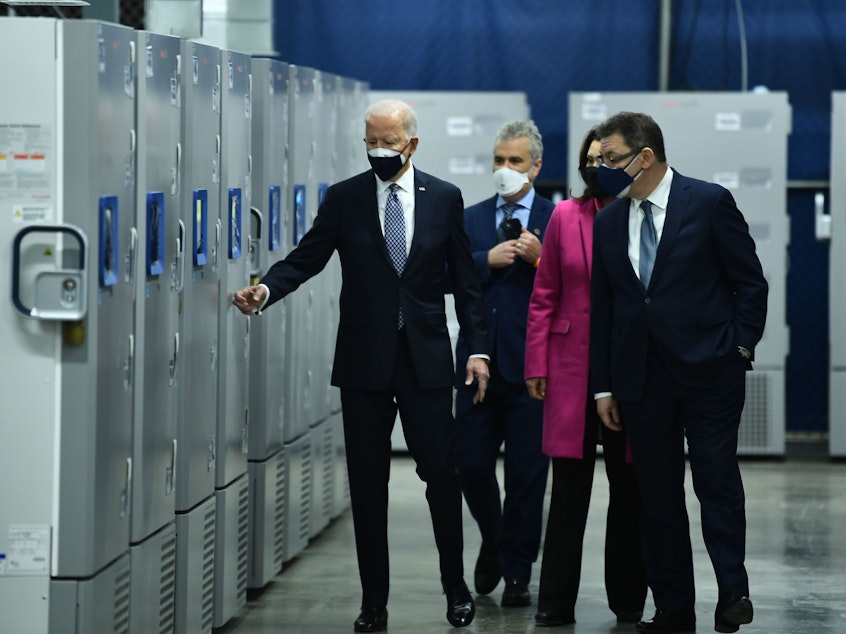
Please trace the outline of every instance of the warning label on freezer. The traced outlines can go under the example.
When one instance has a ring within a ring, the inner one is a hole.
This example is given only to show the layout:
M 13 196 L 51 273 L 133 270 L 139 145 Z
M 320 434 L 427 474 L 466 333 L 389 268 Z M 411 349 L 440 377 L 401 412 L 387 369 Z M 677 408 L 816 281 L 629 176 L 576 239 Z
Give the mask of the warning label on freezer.
M 8 532 L 8 550 L 6 554 L 6 561 L 5 574 L 13 575 L 49 574 L 50 546 L 50 527 L 45 525 L 10 525 Z
M 53 220 L 53 210 L 51 206 L 30 204 L 13 205 L 13 222 L 18 223 L 28 224 L 49 222 Z
M 49 127 L 36 124 L 0 124 L 0 194 L 22 194 L 45 193 L 49 191 L 52 181 L 52 134 Z

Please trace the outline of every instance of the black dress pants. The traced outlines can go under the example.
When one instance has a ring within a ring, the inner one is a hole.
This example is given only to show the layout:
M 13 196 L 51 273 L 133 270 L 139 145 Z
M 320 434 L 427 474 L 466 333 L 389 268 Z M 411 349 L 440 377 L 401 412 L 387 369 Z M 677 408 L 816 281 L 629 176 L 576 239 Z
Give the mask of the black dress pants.
M 543 507 L 550 460 L 542 451 L 542 402 L 531 398 L 524 384 L 517 385 L 506 382 L 492 363 L 492 376 L 484 402 L 477 404 L 471 403 L 476 387 L 460 387 L 456 396 L 457 440 L 456 463 L 460 474 L 465 501 L 481 532 L 484 546 L 499 553 L 501 569 L 504 579 L 518 579 L 527 583 L 531 580 L 531 569 L 538 555 L 543 527 Z M 504 443 L 504 501 L 501 500 L 496 468 L 502 444 Z
M 673 611 L 693 610 L 695 601 L 694 574 L 689 522 L 685 497 L 685 437 L 694 491 L 700 503 L 702 535 L 716 575 L 720 599 L 732 593 L 748 594 L 748 578 L 744 563 L 746 534 L 745 497 L 737 456 L 738 430 L 745 397 L 745 363 L 739 355 L 721 374 L 696 386 L 681 385 L 671 376 L 650 342 L 644 396 L 639 402 L 620 402 L 622 416 L 627 426 L 642 503 L 644 558 L 648 582 L 658 609 Z
M 597 435 L 601 426 L 593 397 L 589 395 L 587 400 L 583 458 L 552 458 L 552 490 L 544 546 L 537 610 L 559 612 L 566 618 L 573 618 L 580 580 L 584 538 L 594 473 Z M 623 433 L 601 428 L 605 469 L 609 484 L 609 504 L 606 523 L 604 567 L 606 592 L 610 609 L 616 613 L 642 612 L 647 590 L 642 559 L 640 532 L 640 506 L 639 495 L 632 465 L 626 462 L 626 437 Z M 591 561 L 586 565 L 598 565 Z
M 426 390 L 420 385 L 413 368 L 406 333 L 401 330 L 392 383 L 385 391 L 341 390 L 348 474 L 357 553 L 363 594 L 362 607 L 379 607 L 387 605 L 389 589 L 388 522 L 388 488 L 391 452 L 391 434 L 398 410 L 409 450 L 417 465 L 417 474 L 426 484 L 426 497 L 430 511 L 443 579 L 451 583 L 463 578 L 462 498 L 459 478 L 452 462 L 454 439 L 454 419 L 452 413 L 452 386 Z

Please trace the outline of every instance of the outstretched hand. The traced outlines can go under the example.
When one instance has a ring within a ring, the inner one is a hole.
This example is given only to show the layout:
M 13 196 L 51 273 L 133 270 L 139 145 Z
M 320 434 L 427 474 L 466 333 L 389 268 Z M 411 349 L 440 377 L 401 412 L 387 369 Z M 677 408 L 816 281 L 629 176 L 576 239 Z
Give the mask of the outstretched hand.
M 264 304 L 267 293 L 266 286 L 256 285 L 258 286 L 249 286 L 237 291 L 233 295 L 233 305 L 246 315 L 252 315 L 257 313 L 260 307 Z

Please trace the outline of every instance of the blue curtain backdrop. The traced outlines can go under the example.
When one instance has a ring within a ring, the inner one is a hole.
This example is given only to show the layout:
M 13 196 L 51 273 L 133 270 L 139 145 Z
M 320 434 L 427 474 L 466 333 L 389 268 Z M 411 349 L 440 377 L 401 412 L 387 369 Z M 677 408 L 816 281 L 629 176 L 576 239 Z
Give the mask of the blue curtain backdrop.
M 549 0 L 401 0 L 340 3 L 335 0 L 275 0 L 274 44 L 282 60 L 368 81 L 373 90 L 524 91 L 545 142 L 543 180 L 564 181 L 567 170 L 567 94 L 572 91 L 650 91 L 658 88 L 660 2 L 656 0 L 601 1 Z M 793 110 L 793 130 L 790 138 L 788 178 L 792 181 L 829 180 L 831 91 L 846 89 L 846 7 L 844 0 L 742 0 L 747 57 L 746 87 L 763 86 L 788 93 Z M 792 226 L 787 308 L 791 332 L 791 352 L 787 366 L 787 425 L 789 431 L 827 431 L 828 340 L 819 334 L 828 332 L 828 248 L 814 240 L 812 226 L 813 190 L 796 187 L 789 192 L 788 208 Z M 741 40 L 736 0 L 673 0 L 669 90 L 742 90 Z

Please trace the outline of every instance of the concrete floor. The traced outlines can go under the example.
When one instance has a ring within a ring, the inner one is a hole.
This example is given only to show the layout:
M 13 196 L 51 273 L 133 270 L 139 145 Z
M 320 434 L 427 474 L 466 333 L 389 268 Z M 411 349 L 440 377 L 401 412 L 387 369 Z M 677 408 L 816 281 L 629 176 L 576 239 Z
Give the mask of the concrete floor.
M 748 539 L 747 564 L 755 613 L 754 623 L 740 628 L 741 634 L 846 633 L 846 464 L 809 457 L 779 461 L 746 460 L 741 465 L 747 496 Z M 350 632 L 359 607 L 360 595 L 351 517 L 348 510 L 322 533 L 263 590 L 250 592 L 246 606 L 216 634 L 321 633 Z M 458 633 L 445 620 L 445 602 L 440 590 L 436 553 L 422 485 L 409 458 L 395 455 L 392 468 L 390 511 L 391 594 L 389 604 L 389 632 L 399 634 Z M 560 628 L 536 627 L 533 621 L 540 563 L 535 566 L 532 583 L 533 606 L 525 608 L 500 608 L 501 585 L 489 596 L 477 598 L 477 616 L 465 633 L 575 632 L 585 634 L 634 632 L 633 625 L 618 625 L 606 605 L 602 574 L 604 512 L 607 502 L 607 483 L 601 461 L 597 469 L 586 540 L 580 595 L 576 609 L 577 624 Z M 716 585 L 698 525 L 699 509 L 688 478 L 688 499 L 696 568 L 698 632 L 712 632 Z M 480 541 L 476 524 L 465 510 L 465 576 L 472 591 L 472 570 Z M 652 602 L 647 597 L 647 617 L 652 615 Z

